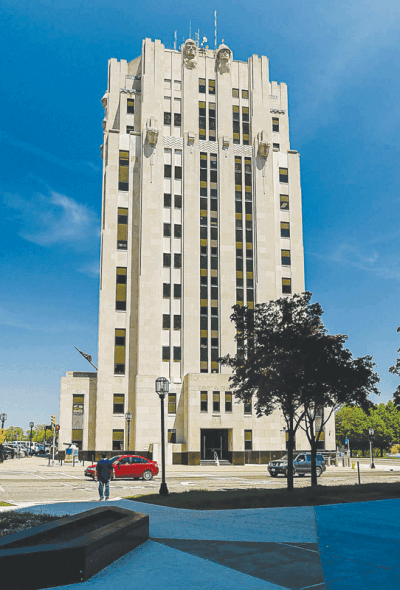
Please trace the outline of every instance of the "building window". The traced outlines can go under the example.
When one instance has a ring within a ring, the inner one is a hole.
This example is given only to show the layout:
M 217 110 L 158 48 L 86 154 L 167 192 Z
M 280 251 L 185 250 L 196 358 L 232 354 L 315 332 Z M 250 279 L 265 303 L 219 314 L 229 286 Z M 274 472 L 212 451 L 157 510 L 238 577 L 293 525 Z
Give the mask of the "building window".
M 181 125 L 181 114 L 179 113 L 174 113 L 174 126 L 176 127 L 180 127 Z
M 208 90 L 209 94 L 215 95 L 215 80 L 211 80 L 211 78 L 208 82 Z
M 225 412 L 232 412 L 232 393 L 230 392 L 225 392 Z
M 119 182 L 118 187 L 120 191 L 128 191 L 129 185 L 128 186 L 129 168 L 129 151 L 119 151 Z
M 282 183 L 288 183 L 288 169 L 286 168 L 279 168 L 279 182 Z
M 168 314 L 163 314 L 163 329 L 168 330 L 170 329 L 170 315 Z
M 73 414 L 83 414 L 84 410 L 84 396 L 82 395 L 75 395 L 74 393 L 73 398 Z
M 171 224 L 169 223 L 164 223 L 163 226 L 163 236 L 166 237 L 171 237 Z
M 174 238 L 182 238 L 182 225 L 180 224 L 175 224 L 174 227 Z
M 244 414 L 251 414 L 252 412 L 252 403 L 251 399 L 250 401 L 245 400 L 247 401 L 244 401 Z
M 124 329 L 115 329 L 115 355 L 114 374 L 125 374 L 125 352 L 126 330 Z
M 181 360 L 181 347 L 179 346 L 174 346 L 173 349 L 173 360 L 176 362 L 180 362 Z
M 174 315 L 174 330 L 180 330 L 181 328 L 181 315 Z
M 281 237 L 285 237 L 289 238 L 290 236 L 290 227 L 289 222 L 281 222 L 280 226 L 281 228 Z
M 116 310 L 126 311 L 127 289 L 127 267 L 117 267 L 116 273 Z
M 248 99 L 249 97 L 249 91 L 247 90 L 242 90 L 242 98 L 244 99 Z
M 118 208 L 118 218 L 117 241 L 117 249 L 127 250 L 128 217 L 128 208 Z
M 169 253 L 163 253 L 163 267 L 168 268 L 172 267 L 171 266 L 171 254 Z
M 206 391 L 201 391 L 200 394 L 200 401 L 201 399 L 200 410 L 202 412 L 208 412 L 208 392 Z
M 289 278 L 282 278 L 282 293 L 285 294 L 291 294 L 292 292 L 291 279 Z
M 182 208 L 182 195 L 176 195 L 174 196 L 175 202 L 174 201 L 175 208 L 180 209 Z
M 235 88 L 232 88 L 232 97 L 237 98 L 239 98 L 239 89 Z
M 118 451 L 123 450 L 124 436 L 124 431 L 119 429 L 116 429 L 112 431 L 112 446 L 113 450 L 117 450 Z
M 245 451 L 251 451 L 252 449 L 252 430 L 245 430 L 244 433 L 244 437 Z
M 249 138 L 250 134 L 249 127 L 249 108 L 247 107 L 243 107 L 242 110 L 242 130 L 243 144 L 245 145 L 249 145 Z
M 206 91 L 206 80 L 203 78 L 199 78 L 199 93 L 205 93 Z
M 168 393 L 168 414 L 176 414 L 176 400 L 177 394 L 175 393 Z
M 204 140 L 206 140 L 206 103 L 201 101 L 199 103 L 199 139 Z
M 166 125 L 170 126 L 171 124 L 171 112 L 165 112 L 164 110 L 164 125 Z
M 72 438 L 71 442 L 77 446 L 79 450 L 82 450 L 83 433 L 83 429 L 72 429 Z
M 172 444 L 176 443 L 176 429 L 168 429 L 168 443 L 172 443 Z
M 289 208 L 289 196 L 287 195 L 282 195 L 281 193 L 280 198 L 280 209 L 283 210 L 288 210 Z
M 182 256 L 180 253 L 178 254 L 175 253 L 174 256 L 174 268 L 181 268 L 182 266 Z
M 134 99 L 132 98 L 127 98 L 127 114 L 134 114 Z
M 170 360 L 170 347 L 168 346 L 163 346 L 162 349 L 162 361 L 167 362 L 171 361 Z
M 281 250 L 281 253 L 282 265 L 289 266 L 291 265 L 290 250 Z
M 172 166 L 169 164 L 164 164 L 164 178 L 171 178 L 172 174 Z
M 213 412 L 220 412 L 220 392 L 218 391 L 213 391 Z
M 181 297 L 181 284 L 174 284 L 174 299 L 180 299 Z
M 165 193 L 164 194 L 164 207 L 167 208 L 171 208 L 171 194 Z
M 114 394 L 113 397 L 113 414 L 124 414 L 124 394 Z
M 279 150 L 280 148 L 280 144 L 278 143 L 273 143 L 273 149 L 275 150 Z
M 175 179 L 182 179 L 182 167 L 180 166 L 175 166 Z
M 126 133 L 129 134 L 129 133 L 134 131 L 134 126 L 127 126 L 126 129 Z
M 216 107 L 215 103 L 209 103 L 209 140 L 212 141 L 216 141 Z
M 279 118 L 277 117 L 273 117 L 272 120 L 272 131 L 275 132 L 279 132 Z
M 235 144 L 239 144 L 240 142 L 240 113 L 239 106 L 234 105 L 233 108 L 233 143 Z
M 170 298 L 171 294 L 171 285 L 168 283 L 163 283 L 163 298 Z

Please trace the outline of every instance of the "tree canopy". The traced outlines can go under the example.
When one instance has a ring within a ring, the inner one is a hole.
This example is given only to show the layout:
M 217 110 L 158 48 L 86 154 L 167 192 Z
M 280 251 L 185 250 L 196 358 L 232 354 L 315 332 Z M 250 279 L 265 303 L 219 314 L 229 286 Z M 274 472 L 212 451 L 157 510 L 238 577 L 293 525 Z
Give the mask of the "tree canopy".
M 400 408 L 400 384 L 399 384 L 396 389 L 393 395 L 394 404 L 399 408 Z M 400 354 L 397 360 L 396 364 L 390 367 L 389 370 L 392 374 L 396 374 L 400 376 Z M 398 327 L 396 332 L 400 332 L 400 327 Z M 400 353 L 400 347 L 396 352 Z
M 370 356 L 353 359 L 350 351 L 342 347 L 348 336 L 340 335 L 329 336 L 321 320 L 323 312 L 319 303 L 311 303 L 312 294 L 307 292 L 256 305 L 254 309 L 235 305 L 231 319 L 236 325 L 237 354 L 233 356 L 227 355 L 219 361 L 233 369 L 230 379 L 235 397 L 248 403 L 254 395 L 257 416 L 270 415 L 277 407 L 281 410 L 286 421 L 289 436 L 288 447 L 288 489 L 293 488 L 292 465 L 295 432 L 299 426 L 305 430 L 311 447 L 313 466 L 313 484 L 316 485 L 315 466 L 316 447 L 324 425 L 334 410 L 345 404 L 355 404 L 367 408 L 372 404 L 367 400 L 370 393 L 379 393 L 376 387 L 379 377 L 373 370 L 374 364 Z M 329 408 L 316 433 L 315 422 L 317 413 L 321 407 Z

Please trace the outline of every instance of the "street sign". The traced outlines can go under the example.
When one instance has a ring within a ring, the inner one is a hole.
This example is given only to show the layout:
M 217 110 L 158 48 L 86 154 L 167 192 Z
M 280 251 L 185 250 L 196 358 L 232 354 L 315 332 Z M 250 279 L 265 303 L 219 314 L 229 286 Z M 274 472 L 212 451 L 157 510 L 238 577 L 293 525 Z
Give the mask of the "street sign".
M 347 437 L 345 439 L 345 444 L 348 445 L 349 441 Z

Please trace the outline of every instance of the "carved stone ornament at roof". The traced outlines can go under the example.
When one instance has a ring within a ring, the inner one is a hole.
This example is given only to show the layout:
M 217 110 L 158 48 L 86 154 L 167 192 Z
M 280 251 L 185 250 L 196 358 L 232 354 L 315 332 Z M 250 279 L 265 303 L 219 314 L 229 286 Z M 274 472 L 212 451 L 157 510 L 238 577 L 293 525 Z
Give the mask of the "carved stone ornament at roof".
M 188 69 L 194 69 L 197 65 L 196 57 L 197 53 L 197 47 L 196 43 L 192 39 L 188 39 L 185 43 L 183 51 L 183 56 L 185 67 Z
M 216 53 L 216 70 L 222 74 L 230 71 L 231 64 L 232 58 L 232 52 L 226 44 L 221 44 L 218 49 Z

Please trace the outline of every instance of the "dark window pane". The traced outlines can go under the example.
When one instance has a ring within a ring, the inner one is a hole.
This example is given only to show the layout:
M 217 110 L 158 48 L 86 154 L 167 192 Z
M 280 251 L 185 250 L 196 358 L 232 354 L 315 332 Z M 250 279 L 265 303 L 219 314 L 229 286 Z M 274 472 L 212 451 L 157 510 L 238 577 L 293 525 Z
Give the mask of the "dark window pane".
M 164 194 L 164 207 L 170 208 L 171 206 L 171 194 Z
M 172 169 L 171 165 L 166 165 L 165 163 L 164 168 L 164 178 L 171 178 Z
M 179 113 L 175 113 L 174 116 L 174 125 L 177 126 L 181 126 L 181 114 Z
M 134 114 L 134 99 L 129 99 L 128 97 L 127 102 L 127 114 Z
M 175 166 L 175 179 L 182 179 L 182 167 L 180 166 Z
M 163 297 L 165 298 L 169 298 L 171 294 L 171 285 L 168 283 L 163 283 Z
M 163 226 L 163 236 L 166 237 L 170 237 L 171 235 L 171 224 L 169 223 L 164 223 Z
M 167 253 L 164 253 L 163 256 L 163 267 L 167 267 L 165 268 L 171 267 L 171 254 Z
M 291 279 L 289 278 L 282 278 L 282 293 L 287 294 L 291 294 L 292 290 L 291 283 Z
M 173 348 L 173 352 L 174 356 L 173 360 L 177 362 L 177 361 L 181 361 L 181 349 L 180 345 L 179 347 L 174 346 Z
M 181 209 L 182 207 L 182 196 L 180 195 L 175 195 L 175 208 Z
M 174 329 L 176 330 L 180 330 L 181 328 L 181 315 L 174 315 Z
M 286 168 L 279 168 L 279 182 L 284 183 L 288 183 L 288 169 Z
M 164 112 L 164 124 L 167 125 L 171 125 L 171 113 L 169 112 Z
M 162 360 L 165 361 L 169 361 L 170 359 L 170 347 L 168 346 L 163 346 L 162 349 Z
M 182 236 L 182 225 L 178 224 L 175 224 L 174 227 L 174 237 L 177 238 L 181 238 Z
M 170 315 L 168 314 L 163 314 L 163 329 L 170 329 Z
M 218 317 L 211 317 L 211 330 L 218 330 Z
M 174 298 L 178 299 L 181 298 L 181 284 L 174 284 Z
M 181 268 L 182 266 L 182 255 L 180 254 L 174 254 L 174 268 Z

